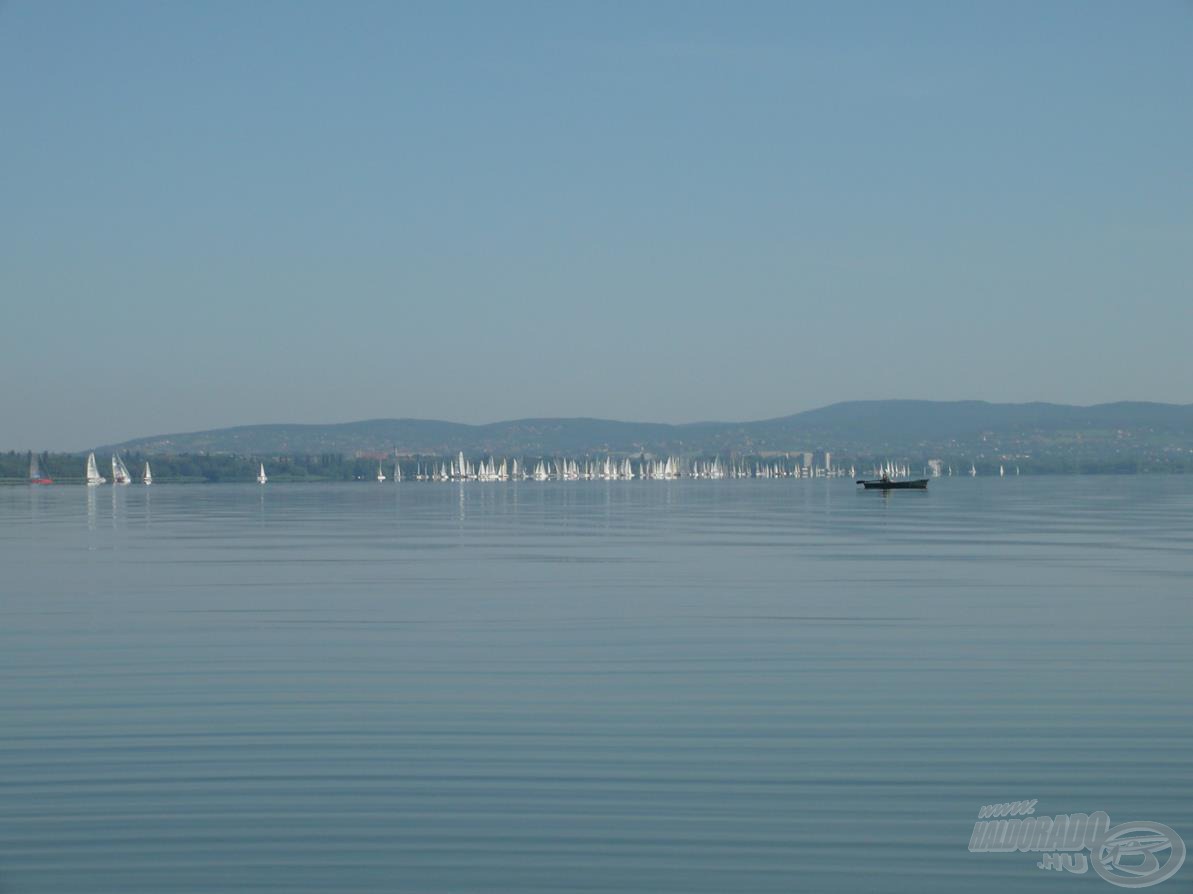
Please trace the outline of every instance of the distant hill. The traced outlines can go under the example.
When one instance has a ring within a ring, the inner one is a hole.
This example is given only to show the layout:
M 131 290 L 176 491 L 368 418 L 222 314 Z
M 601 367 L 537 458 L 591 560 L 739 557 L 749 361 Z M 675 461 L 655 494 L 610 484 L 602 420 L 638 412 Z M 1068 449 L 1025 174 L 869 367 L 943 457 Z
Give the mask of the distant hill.
M 527 419 L 476 425 L 417 419 L 380 419 L 338 424 L 269 424 L 154 436 L 96 448 L 147 454 L 226 453 L 243 455 L 400 453 L 415 454 L 576 455 L 614 453 L 759 453 L 830 450 L 842 456 L 868 456 L 896 453 L 920 456 L 1002 452 L 1025 456 L 1067 450 L 1110 455 L 1193 450 L 1193 405 L 1123 402 L 1084 407 L 1043 403 L 1001 404 L 973 401 L 878 400 L 845 402 L 775 419 L 739 423 L 705 422 L 678 425 L 579 418 Z

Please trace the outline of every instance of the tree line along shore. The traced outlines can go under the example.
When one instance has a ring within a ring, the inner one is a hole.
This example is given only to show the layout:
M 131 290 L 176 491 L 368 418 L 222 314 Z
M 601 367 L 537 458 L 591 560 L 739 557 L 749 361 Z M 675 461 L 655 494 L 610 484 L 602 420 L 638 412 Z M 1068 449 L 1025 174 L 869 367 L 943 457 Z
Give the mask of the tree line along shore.
M 133 452 L 120 455 L 131 468 L 139 468 L 144 461 L 151 461 L 155 482 L 254 482 L 261 462 L 266 463 L 271 481 L 337 481 L 374 480 L 381 461 L 388 476 L 395 461 L 401 464 L 404 478 L 413 478 L 417 467 L 443 461 L 439 455 L 389 457 L 382 459 L 377 456 L 351 456 L 340 454 L 245 456 L 229 454 L 154 454 Z M 1001 463 L 1014 462 L 1020 474 L 1120 474 L 1193 472 L 1193 458 L 1179 455 L 1166 457 L 1105 457 L 1053 456 L 1027 459 L 998 457 L 937 457 L 946 469 L 951 466 L 955 475 L 965 475 L 973 464 L 979 476 L 997 475 Z M 41 472 L 57 484 L 83 483 L 86 453 L 38 453 Z M 0 483 L 27 484 L 31 455 L 29 451 L 0 452 Z M 881 456 L 859 456 L 836 461 L 864 470 L 889 458 Z M 895 457 L 914 469 L 927 468 L 928 457 Z M 750 463 L 773 460 L 773 453 L 765 457 L 739 456 L 739 461 Z M 604 457 L 604 453 L 592 453 L 587 458 Z M 531 463 L 538 457 L 526 457 Z

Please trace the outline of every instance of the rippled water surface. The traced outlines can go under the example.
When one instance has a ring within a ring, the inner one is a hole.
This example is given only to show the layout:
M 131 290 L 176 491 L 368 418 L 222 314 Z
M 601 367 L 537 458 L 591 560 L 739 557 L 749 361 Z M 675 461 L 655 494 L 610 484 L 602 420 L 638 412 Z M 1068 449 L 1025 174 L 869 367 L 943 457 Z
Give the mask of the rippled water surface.
M 205 486 L 0 488 L 0 892 L 387 891 L 954 892 L 1116 890 L 1105 881 L 1040 871 L 1032 854 L 969 854 L 967 846 L 979 806 L 1038 797 L 1038 814 L 1108 811 L 1113 821 L 1155 820 L 1193 837 L 1193 477 L 1032 478 L 936 480 L 927 493 L 858 493 L 848 481 Z M 1155 891 L 1190 890 L 1193 860 Z

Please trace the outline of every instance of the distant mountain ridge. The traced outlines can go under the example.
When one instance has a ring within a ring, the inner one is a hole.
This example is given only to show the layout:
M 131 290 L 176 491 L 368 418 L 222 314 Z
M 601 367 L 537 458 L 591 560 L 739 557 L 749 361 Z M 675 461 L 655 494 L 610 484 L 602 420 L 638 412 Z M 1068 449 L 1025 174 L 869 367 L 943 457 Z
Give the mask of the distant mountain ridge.
M 887 452 L 965 452 L 980 447 L 1075 444 L 1084 448 L 1114 449 L 1126 441 L 1131 448 L 1193 449 L 1193 404 L 1118 402 L 1083 407 L 1048 403 L 992 403 L 978 401 L 870 400 L 843 402 L 779 418 L 747 422 L 648 423 L 582 418 L 532 418 L 476 425 L 421 419 L 377 419 L 335 424 L 280 424 L 250 425 L 139 438 L 95 449 L 144 453 L 226 453 L 244 455 L 316 454 L 441 454 L 556 455 L 651 453 L 761 453 L 828 450 L 850 455 L 869 455 Z

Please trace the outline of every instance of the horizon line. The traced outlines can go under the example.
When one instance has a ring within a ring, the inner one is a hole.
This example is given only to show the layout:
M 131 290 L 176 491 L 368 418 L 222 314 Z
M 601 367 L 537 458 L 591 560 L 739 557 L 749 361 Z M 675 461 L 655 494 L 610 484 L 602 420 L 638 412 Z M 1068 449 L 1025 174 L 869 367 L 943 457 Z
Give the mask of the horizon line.
M 387 422 L 435 423 L 475 429 L 498 425 L 537 422 L 585 421 L 625 425 L 648 425 L 675 428 L 709 425 L 742 425 L 774 422 L 849 404 L 882 404 L 905 403 L 947 405 L 975 404 L 994 407 L 1029 406 L 1043 406 L 1072 409 L 1093 409 L 1121 405 L 1146 405 L 1176 408 L 1193 408 L 1193 402 L 1185 403 L 1139 399 L 1113 400 L 1087 404 L 1064 403 L 1050 400 L 994 401 L 978 398 L 944 400 L 923 398 L 889 397 L 840 400 L 776 416 L 735 420 L 701 419 L 683 422 L 667 422 L 582 415 L 568 416 L 526 416 L 498 419 L 485 422 L 461 422 L 442 418 L 410 416 L 380 416 L 329 422 L 252 422 L 164 432 L 137 436 L 60 452 L 79 453 L 121 446 L 135 442 L 162 438 L 192 436 L 201 434 L 255 428 L 286 427 L 300 428 L 335 427 Z

